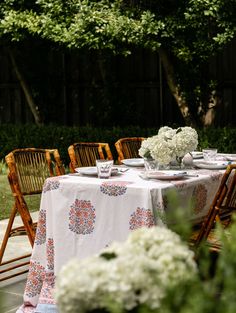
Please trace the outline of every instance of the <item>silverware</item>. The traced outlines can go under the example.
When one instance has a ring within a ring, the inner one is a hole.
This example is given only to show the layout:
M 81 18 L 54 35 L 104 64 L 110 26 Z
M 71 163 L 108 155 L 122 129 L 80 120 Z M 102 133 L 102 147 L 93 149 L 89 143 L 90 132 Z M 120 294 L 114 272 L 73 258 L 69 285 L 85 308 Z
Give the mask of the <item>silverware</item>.
M 190 177 L 199 177 L 199 175 L 197 174 L 187 174 L 183 176 Z
M 122 173 L 123 173 L 129 170 L 129 168 L 118 168 L 118 171 Z

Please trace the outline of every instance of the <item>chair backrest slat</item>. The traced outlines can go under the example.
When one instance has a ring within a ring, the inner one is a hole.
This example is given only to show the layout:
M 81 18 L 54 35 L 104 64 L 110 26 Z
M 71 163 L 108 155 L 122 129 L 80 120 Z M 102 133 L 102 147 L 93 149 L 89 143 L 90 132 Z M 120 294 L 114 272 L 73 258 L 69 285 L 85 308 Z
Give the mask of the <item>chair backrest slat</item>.
M 60 175 L 64 174 L 64 168 L 61 162 L 58 150 L 56 149 L 47 149 L 26 148 L 22 149 L 16 149 L 9 153 L 5 158 L 9 170 L 8 175 L 9 183 L 15 200 L 9 219 L 0 250 L 0 266 L 2 261 L 9 238 L 14 235 L 14 236 L 26 234 L 32 247 L 34 243 L 37 223 L 34 223 L 29 210 L 25 195 L 26 196 L 34 195 L 36 194 L 41 195 L 44 182 L 49 176 Z M 13 227 L 14 220 L 17 214 L 20 215 L 23 225 L 17 227 Z M 7 263 L 9 263 L 24 259 L 27 255 L 23 255 L 8 261 Z M 3 271 L 11 271 L 15 267 L 11 265 Z M 17 274 L 6 276 L 6 279 L 16 276 Z M 22 262 L 18 265 L 21 266 L 28 263 Z M 19 274 L 25 273 L 24 269 Z
M 70 159 L 70 170 L 75 173 L 75 168 L 80 167 L 95 166 L 96 164 L 96 160 L 99 159 L 108 159 L 112 161 L 113 157 L 111 153 L 110 148 L 108 143 L 83 142 L 78 142 L 80 143 L 75 143 L 69 146 L 68 151 L 68 152 Z
M 227 207 L 236 208 L 236 177 L 236 173 L 233 177 L 232 176 L 228 179 L 230 180 L 228 188 L 228 193 L 226 198 L 225 196 L 225 202 L 222 204 Z
M 22 194 L 26 195 L 35 194 L 41 193 L 44 182 L 47 177 L 56 175 L 60 174 L 64 174 L 64 171 L 60 172 L 59 168 L 62 169 L 62 163 L 56 163 L 60 160 L 55 161 L 54 154 L 56 150 L 58 158 L 58 154 L 59 156 L 57 149 L 46 149 L 26 148 L 24 149 L 17 149 L 9 153 L 6 157 L 6 162 L 9 168 L 9 174 L 14 178 L 13 180 L 18 186 Z
M 116 141 L 115 145 L 118 155 L 118 160 L 120 164 L 123 159 L 135 158 L 139 158 L 140 157 L 138 152 L 140 147 L 141 147 L 142 141 L 146 138 L 142 137 L 126 137 L 124 138 L 120 138 L 120 139 Z
M 231 221 L 232 214 L 236 211 L 236 164 L 228 165 L 223 176 L 219 187 L 214 198 L 207 215 L 202 224 L 200 231 L 196 240 L 196 245 L 199 245 L 202 240 L 207 238 L 211 230 L 214 226 L 216 219 L 222 222 L 222 224 L 229 225 Z M 224 219 L 229 220 L 225 223 Z

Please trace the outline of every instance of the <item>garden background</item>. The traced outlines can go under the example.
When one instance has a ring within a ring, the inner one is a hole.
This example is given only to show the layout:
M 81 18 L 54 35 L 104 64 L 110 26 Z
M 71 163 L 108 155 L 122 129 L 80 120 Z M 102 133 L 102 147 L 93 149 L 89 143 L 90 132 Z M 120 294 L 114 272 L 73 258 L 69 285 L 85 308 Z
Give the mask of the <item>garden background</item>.
M 114 143 L 119 138 L 129 136 L 146 136 L 154 135 L 160 127 L 166 125 L 174 127 L 186 125 L 196 127 L 199 135 L 199 149 L 209 146 L 216 146 L 219 152 L 236 153 L 235 135 L 236 63 L 235 57 L 236 45 L 236 9 L 234 0 L 200 1 L 145 0 L 133 1 L 108 0 L 94 1 L 28 0 L 16 1 L 3 0 L 0 4 L 0 148 L 1 171 L 5 176 L 4 156 L 13 149 L 27 147 L 58 148 L 63 163 L 67 168 L 69 160 L 67 150 L 70 144 L 80 141 L 97 141 L 109 143 L 115 160 L 117 159 Z

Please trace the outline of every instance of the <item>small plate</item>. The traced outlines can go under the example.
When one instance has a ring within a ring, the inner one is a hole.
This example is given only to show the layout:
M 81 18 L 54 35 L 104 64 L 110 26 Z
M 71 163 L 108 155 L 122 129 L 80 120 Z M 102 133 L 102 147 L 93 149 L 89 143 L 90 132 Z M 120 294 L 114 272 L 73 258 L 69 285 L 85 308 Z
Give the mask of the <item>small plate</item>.
M 97 168 L 95 167 L 83 167 L 79 168 L 76 168 L 75 171 L 83 175 L 90 176 L 97 176 Z M 115 175 L 119 175 L 117 174 L 122 173 L 117 169 L 119 168 L 112 168 L 111 174 L 112 176 Z
M 125 159 L 121 160 L 122 163 L 127 166 L 138 167 L 143 167 L 144 165 L 144 159 L 140 158 L 134 158 L 130 159 Z
M 154 178 L 160 180 L 175 180 L 184 178 L 187 174 L 187 172 L 171 171 L 165 171 L 167 172 L 161 171 L 151 171 L 153 172 L 148 172 L 146 173 L 146 177 L 152 179 L 150 178 Z
M 195 159 L 203 158 L 203 153 L 200 151 L 192 151 L 191 154 L 194 160 Z
M 202 169 L 225 169 L 229 164 L 229 162 L 223 161 L 194 161 L 194 166 L 195 166 Z
M 236 154 L 231 154 L 233 155 L 227 155 L 226 158 L 228 161 L 236 161 Z

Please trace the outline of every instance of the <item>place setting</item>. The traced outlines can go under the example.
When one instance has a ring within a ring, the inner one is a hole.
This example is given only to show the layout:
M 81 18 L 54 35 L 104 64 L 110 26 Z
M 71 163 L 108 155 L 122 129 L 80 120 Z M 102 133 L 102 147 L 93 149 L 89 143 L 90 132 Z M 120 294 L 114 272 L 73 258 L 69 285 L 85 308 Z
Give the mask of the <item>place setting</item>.
M 97 167 L 86 167 L 82 168 L 76 168 L 76 173 L 74 173 L 74 175 L 78 174 L 80 175 L 89 176 L 93 176 L 97 177 L 98 175 Z M 116 176 L 121 174 L 129 170 L 128 168 L 121 168 L 113 167 L 111 170 L 111 176 Z
M 192 150 L 191 155 L 193 159 L 193 160 L 198 159 L 199 159 L 203 158 L 203 152 L 201 151 L 193 151 Z
M 175 171 L 169 170 L 167 171 L 145 171 L 139 174 L 139 176 L 143 179 L 147 180 L 151 179 L 160 180 L 176 180 L 183 179 L 189 174 L 185 171 Z
M 114 164 L 113 160 L 96 160 L 96 166 L 84 167 L 75 168 L 76 173 L 71 174 L 69 175 L 79 176 L 98 177 L 96 178 L 106 179 L 110 178 L 112 176 L 116 176 L 121 175 L 129 170 L 129 168 L 123 167 L 119 167 L 114 166 Z
M 179 180 L 183 180 L 191 178 L 195 178 L 199 177 L 199 174 L 196 173 L 196 171 L 185 171 L 177 170 L 179 171 L 173 170 L 160 170 L 154 171 L 156 170 L 152 170 L 150 171 L 145 171 L 139 174 L 139 178 L 140 177 L 145 180 L 153 180 L 166 181 Z
M 142 158 L 132 158 L 128 159 L 125 159 L 121 160 L 122 164 L 126 165 L 124 166 L 133 167 L 144 167 L 144 159 Z
M 223 156 L 227 159 L 226 160 L 233 162 L 236 162 L 236 154 L 227 154 Z
M 211 169 L 215 170 L 226 169 L 229 164 L 230 166 L 231 162 L 225 161 L 220 161 L 214 160 L 206 161 L 202 160 L 200 161 L 194 161 L 193 163 L 195 167 L 202 169 Z
M 202 157 L 201 159 L 193 160 L 193 165 L 198 168 L 203 169 L 217 170 L 226 169 L 228 165 L 230 165 L 234 159 L 235 162 L 236 161 L 236 157 L 234 158 L 229 157 L 231 156 L 226 156 L 222 154 L 218 154 L 218 152 L 216 148 L 207 148 L 202 150 Z

